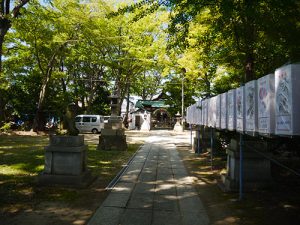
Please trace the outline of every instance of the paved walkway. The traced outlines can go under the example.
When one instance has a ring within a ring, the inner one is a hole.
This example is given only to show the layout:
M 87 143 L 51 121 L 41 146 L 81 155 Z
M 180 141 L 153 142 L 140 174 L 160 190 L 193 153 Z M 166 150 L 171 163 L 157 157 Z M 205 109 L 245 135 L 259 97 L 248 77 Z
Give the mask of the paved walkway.
M 148 137 L 146 143 L 137 153 L 125 174 L 121 178 L 115 187 L 104 202 L 98 209 L 89 221 L 88 225 L 205 225 L 209 224 L 209 219 L 201 201 L 192 185 L 192 179 L 188 175 L 186 170 L 179 156 L 174 143 L 179 141 L 180 136 L 171 136 L 170 133 L 161 133 L 160 135 Z M 185 142 L 188 143 L 188 138 Z

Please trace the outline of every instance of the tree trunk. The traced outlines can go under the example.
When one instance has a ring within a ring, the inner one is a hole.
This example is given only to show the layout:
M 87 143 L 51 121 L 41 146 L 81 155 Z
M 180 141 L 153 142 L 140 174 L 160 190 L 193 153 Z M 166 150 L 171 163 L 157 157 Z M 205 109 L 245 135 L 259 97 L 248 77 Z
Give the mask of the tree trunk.
M 67 89 L 66 80 L 65 82 L 64 78 L 61 78 L 62 91 L 63 91 L 64 96 L 65 96 Z M 59 71 L 63 73 L 64 71 L 64 62 L 62 58 L 60 60 L 60 66 Z
M 11 1 L 9 0 L 5 0 L 7 1 L 2 0 L 1 3 L 0 12 L 1 16 L 0 21 L 0 74 L 2 71 L 2 62 L 3 48 L 4 38 L 11 26 L 11 20 L 6 18 L 10 15 L 14 18 L 17 18 L 20 14 L 20 9 L 26 5 L 29 1 L 30 0 L 26 0 L 18 1 L 17 4 L 15 0 L 14 3 L 16 3 L 16 4 L 13 9 L 13 10 L 10 11 Z
M 94 76 L 90 75 L 90 89 L 89 96 L 87 98 L 87 108 L 86 106 L 87 113 L 89 113 L 90 115 L 91 111 L 91 105 L 93 101 L 93 98 L 95 94 L 95 87 L 96 85 L 94 84 L 93 77 Z
M 47 71 L 45 75 L 45 79 L 43 81 L 40 92 L 39 97 L 38 105 L 37 108 L 37 112 L 34 119 L 33 126 L 33 131 L 36 132 L 40 130 L 44 130 L 44 126 L 45 118 L 44 120 L 43 110 L 44 102 L 46 95 L 46 90 L 51 77 L 54 64 L 56 56 L 56 53 L 54 53 L 51 58 L 49 62 L 47 67 Z
M 44 130 L 44 123 L 45 121 L 43 113 L 43 106 L 46 94 L 46 89 L 48 85 L 51 76 L 51 72 L 47 72 L 47 74 L 43 82 L 40 92 L 39 96 L 39 100 L 36 114 L 34 119 L 33 126 L 33 131 L 35 132 L 39 131 Z
M 12 15 L 13 18 L 17 18 L 20 14 L 20 10 L 23 6 L 29 2 L 29 0 L 25 0 L 19 1 L 18 2 L 15 6 L 12 11 L 10 11 L 11 1 L 9 0 L 4 1 L 4 0 L 1 3 L 0 12 L 1 16 L 0 21 L 0 81 L 1 83 L 2 67 L 2 63 L 3 47 L 5 35 L 6 35 L 11 26 L 11 20 L 7 19 L 7 16 Z M 5 118 L 5 100 L 2 93 L 1 92 L 0 99 L 0 128 Z
M 0 82 L 3 83 L 1 82 L 2 76 L 2 62 L 3 48 L 4 38 L 7 32 L 11 25 L 9 20 L 5 19 L 0 19 Z M 2 92 L 0 95 L 0 127 L 4 124 L 5 120 L 5 103 L 6 101 Z M 0 90 L 0 92 L 6 91 L 4 90 Z
M 2 127 L 5 121 L 5 103 L 4 94 L 2 92 L 4 91 L 0 90 L 0 127 Z
M 0 20 L 0 73 L 2 73 L 2 60 L 3 50 L 4 38 L 8 31 L 11 26 L 11 24 L 10 20 L 9 20 L 5 18 L 1 19 Z
M 33 126 L 33 131 L 37 132 L 39 130 L 44 130 L 44 125 L 45 120 L 43 118 L 43 110 L 44 102 L 46 95 L 46 90 L 51 77 L 54 65 L 56 61 L 57 54 L 63 49 L 67 42 L 65 42 L 65 43 L 58 47 L 58 49 L 54 52 L 49 61 L 47 66 L 47 70 L 45 76 L 45 78 L 42 85 L 39 96 L 39 100 L 37 110 L 37 112 L 34 119 Z M 43 72 L 43 69 L 39 59 L 39 57 L 37 53 L 38 62 L 40 70 Z
M 246 60 L 245 69 L 245 74 L 244 83 L 246 83 L 252 80 L 254 80 L 255 76 L 254 78 L 254 58 L 252 53 L 249 53 L 247 56 Z
M 244 21 L 245 31 L 244 31 L 246 47 L 245 52 L 246 54 L 245 71 L 244 83 L 248 82 L 254 79 L 254 60 L 255 62 L 254 53 L 255 43 L 256 39 L 255 24 L 255 1 L 249 0 L 245 0 L 244 5 L 245 3 L 245 16 Z
M 205 72 L 205 76 L 204 81 L 206 85 L 206 96 L 204 97 L 210 97 L 211 95 L 211 84 L 209 80 L 207 72 Z
M 129 112 L 130 98 L 130 82 L 127 82 L 127 100 L 126 111 L 125 116 L 123 122 L 124 125 L 127 129 L 128 127 L 128 123 L 129 115 L 128 117 Z
M 146 100 L 146 93 L 145 86 L 143 86 L 142 100 Z M 146 75 L 144 71 L 144 75 L 143 79 L 144 77 L 144 83 L 146 79 Z

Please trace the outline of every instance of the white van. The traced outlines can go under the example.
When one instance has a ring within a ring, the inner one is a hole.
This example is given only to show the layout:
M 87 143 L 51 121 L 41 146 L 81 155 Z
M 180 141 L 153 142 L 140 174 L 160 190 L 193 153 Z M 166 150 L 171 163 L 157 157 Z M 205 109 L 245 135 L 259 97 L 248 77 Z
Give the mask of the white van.
M 95 134 L 101 132 L 101 128 L 102 130 L 104 127 L 104 117 L 100 115 L 77 115 L 75 118 L 75 125 L 77 129 L 78 129 L 80 133 L 89 132 L 91 132 Z

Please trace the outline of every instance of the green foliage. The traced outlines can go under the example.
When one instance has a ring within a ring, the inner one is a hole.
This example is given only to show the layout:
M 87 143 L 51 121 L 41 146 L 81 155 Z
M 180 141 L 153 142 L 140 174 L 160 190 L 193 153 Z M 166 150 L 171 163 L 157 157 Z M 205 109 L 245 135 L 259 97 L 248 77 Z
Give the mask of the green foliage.
M 23 16 L 14 21 L 13 28 L 6 40 L 5 50 L 5 78 L 10 87 L 7 91 L 7 101 L 19 115 L 26 113 L 47 116 L 62 117 L 67 104 L 74 102 L 81 107 L 79 112 L 92 112 L 104 114 L 108 114 L 109 108 L 108 101 L 109 92 L 113 89 L 118 89 L 122 100 L 128 93 L 141 94 L 150 97 L 158 93 L 157 87 L 161 81 L 161 75 L 165 68 L 166 32 L 167 12 L 163 10 L 151 10 L 152 13 L 144 14 L 144 7 L 132 13 L 127 13 L 123 15 L 108 17 L 115 5 L 100 1 L 92 1 L 82 4 L 74 0 L 63 1 L 56 0 L 48 4 L 41 5 L 38 1 L 34 1 L 22 11 Z M 39 124 L 46 119 L 38 119 Z
M 93 114 L 106 115 L 110 115 L 110 101 L 109 97 L 110 93 L 102 87 L 100 86 L 98 86 L 95 93 L 96 95 L 95 99 L 91 103 L 90 111 L 87 113 Z
M 203 0 L 195 2 L 174 0 L 175 1 L 167 1 L 174 7 L 172 23 L 170 27 L 170 31 L 173 35 L 173 45 L 185 43 L 184 47 L 187 48 L 191 47 L 191 43 L 188 39 L 189 35 L 195 33 L 196 40 L 192 44 L 199 50 L 208 46 L 212 46 L 217 50 L 211 53 L 205 52 L 204 57 L 209 56 L 219 67 L 224 66 L 230 70 L 235 70 L 235 73 L 240 73 L 240 81 L 243 81 L 244 74 L 247 73 L 247 66 L 251 65 L 252 80 L 275 70 L 275 68 L 289 61 L 293 62 L 299 60 L 299 40 L 294 38 L 300 34 L 300 30 L 298 25 L 299 17 L 299 5 L 297 1 L 291 0 L 284 2 L 276 0 L 268 1 L 229 1 L 225 0 L 219 1 L 209 1 Z M 194 26 L 199 29 L 208 28 L 203 32 L 193 32 Z M 205 12 L 209 13 L 205 17 Z
M 0 126 L 0 131 L 3 132 L 8 132 L 11 128 L 11 123 L 10 122 L 8 123 L 4 123 L 4 124 L 1 128 Z
M 229 89 L 236 86 L 239 83 L 258 78 L 273 71 L 278 67 L 287 62 L 295 62 L 300 60 L 299 49 L 299 36 L 300 32 L 299 21 L 300 21 L 299 4 L 298 0 L 289 0 L 284 2 L 279 0 L 263 1 L 230 1 L 226 0 L 216 1 L 209 1 L 205 0 L 195 1 L 185 1 L 177 0 L 159 1 L 145 0 L 124 8 L 131 11 L 146 5 L 152 5 L 158 3 L 167 7 L 171 13 L 171 22 L 168 28 L 170 34 L 169 41 L 169 49 L 171 52 L 175 50 L 179 51 L 176 59 L 182 58 L 181 62 L 178 62 L 181 67 L 186 68 L 187 73 L 199 80 L 206 80 L 206 85 L 213 84 L 209 90 L 204 90 L 203 94 L 206 95 L 211 92 Z M 223 70 L 227 72 L 223 82 L 220 78 Z M 234 85 L 225 87 L 222 83 L 228 82 Z M 229 80 L 228 73 L 233 78 Z M 213 82 L 217 76 L 217 83 Z
M 166 104 L 170 105 L 171 106 L 168 110 L 171 114 L 173 117 L 178 111 L 181 115 L 182 107 L 182 77 L 176 76 L 174 75 L 169 78 L 169 81 L 165 82 L 163 90 L 163 92 L 167 94 L 168 98 L 166 100 Z M 195 96 L 194 88 L 194 84 L 187 78 L 184 78 L 183 82 L 184 94 L 184 106 L 185 108 L 189 106 L 190 105 L 195 103 L 195 101 L 192 96 Z
M 140 1 L 112 2 L 91 0 L 84 3 L 76 0 L 55 0 L 47 4 L 41 4 L 37 1 L 30 1 L 27 7 L 22 9 L 22 16 L 14 19 L 10 31 L 5 38 L 3 72 L 0 78 L 0 118 L 3 122 L 12 112 L 17 115 L 39 113 L 40 115 L 62 117 L 67 106 L 71 101 L 80 106 L 80 113 L 91 112 L 107 114 L 109 109 L 107 96 L 114 90 L 118 90 L 122 100 L 130 93 L 150 99 L 163 90 L 162 83 L 168 81 L 173 82 L 174 76 L 180 76 L 182 70 L 185 69 L 185 79 L 190 85 L 185 89 L 197 97 L 205 97 L 226 91 L 239 85 L 246 80 L 258 78 L 273 71 L 284 63 L 300 60 L 299 3 L 295 0 L 287 0 L 284 4 L 281 0 L 261 1 L 213 1 L 201 0 L 196 2 L 176 0 L 162 1 L 148 0 Z M 180 101 L 174 100 L 176 107 L 180 107 Z M 168 87 L 169 92 L 177 92 Z M 41 119 L 40 123 L 46 121 Z

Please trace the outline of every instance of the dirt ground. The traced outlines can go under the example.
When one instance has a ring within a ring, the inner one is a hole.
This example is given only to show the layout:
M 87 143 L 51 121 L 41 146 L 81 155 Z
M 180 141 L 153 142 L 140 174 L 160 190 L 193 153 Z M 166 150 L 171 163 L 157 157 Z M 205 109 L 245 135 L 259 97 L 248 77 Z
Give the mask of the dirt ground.
M 277 186 L 267 190 L 262 190 L 250 193 L 245 193 L 242 201 L 238 201 L 239 197 L 237 193 L 225 193 L 218 187 L 217 182 L 221 170 L 224 169 L 225 163 L 224 158 L 219 159 L 218 164 L 211 169 L 210 158 L 208 154 L 197 155 L 192 152 L 190 146 L 186 144 L 177 146 L 183 161 L 191 176 L 193 176 L 195 186 L 205 206 L 212 225 L 283 225 L 287 224 L 290 225 L 299 224 L 300 218 L 300 182 L 291 181 L 275 183 Z M 39 225 L 41 224 L 46 225 L 55 224 L 68 225 L 72 224 L 77 225 L 86 224 L 88 220 L 96 209 L 100 206 L 108 194 L 105 188 L 109 182 L 99 177 L 89 188 L 77 190 L 78 198 L 74 201 L 69 202 L 47 201 L 33 202 L 21 210 L 16 211 L 12 208 L 4 214 L 0 213 L 1 217 L 0 224 L 7 225 Z M 147 134 L 141 135 L 140 133 L 135 136 L 141 138 L 137 141 L 141 141 Z M 95 141 L 92 135 L 86 138 L 91 142 Z M 128 136 L 129 141 L 136 141 L 138 140 Z
M 111 180 L 108 180 L 102 177 L 98 177 L 88 188 L 82 189 L 71 189 L 65 188 L 75 195 L 76 195 L 76 198 L 69 197 L 73 200 L 67 201 L 58 201 L 60 200 L 46 201 L 40 198 L 38 201 L 34 200 L 25 204 L 8 206 L 2 210 L 0 208 L 0 225 L 51 225 L 55 224 L 64 225 L 72 225 L 70 224 L 79 225 L 86 224 L 88 220 L 105 199 L 110 192 L 105 189 Z M 149 133 L 138 132 L 132 131 L 127 138 L 127 143 L 136 144 L 142 144 L 145 137 L 149 135 Z M 93 144 L 98 143 L 99 135 L 85 134 L 85 144 Z M 27 135 L 31 136 L 48 135 L 47 133 L 24 132 L 20 131 L 4 135 Z M 35 187 L 35 192 L 42 192 L 46 190 L 41 187 Z M 46 191 L 50 191 L 48 187 Z M 57 199 L 55 195 L 53 199 Z
M 263 190 L 256 190 L 249 192 L 243 193 L 241 201 L 238 193 L 224 193 L 216 182 L 220 179 L 220 172 L 225 167 L 226 159 L 224 156 L 214 158 L 213 169 L 211 169 L 211 165 L 210 156 L 207 152 L 201 155 L 194 154 L 189 146 L 178 146 L 177 148 L 190 175 L 194 177 L 194 183 L 197 189 L 198 193 L 206 208 L 210 221 L 210 225 L 293 225 L 300 224 L 300 181 L 299 177 L 294 177 L 283 170 L 272 164 L 273 183 L 270 188 Z
M 109 193 L 104 189 L 110 181 L 106 180 L 99 176 L 92 184 L 91 186 L 85 189 L 77 189 L 63 188 L 78 197 L 72 198 L 77 200 L 64 201 L 56 200 L 56 196 L 53 196 L 53 201 L 46 201 L 42 199 L 36 199 L 32 196 L 32 202 L 28 202 L 17 205 L 9 205 L 0 211 L 0 224 L 7 225 L 38 225 L 59 224 L 64 225 L 77 224 L 75 225 L 85 224 L 86 222 Z M 40 136 L 48 135 L 47 133 L 39 132 L 41 133 L 18 131 L 4 135 Z M 98 139 L 98 136 L 86 135 L 86 141 L 91 143 Z M 42 187 L 34 186 L 34 192 L 42 192 L 46 190 Z M 48 187 L 46 191 L 50 192 L 55 189 L 54 186 L 53 189 Z M 28 195 L 32 195 L 32 190 L 28 190 Z M 55 190 L 53 193 L 57 194 Z
M 105 190 L 106 182 L 101 181 L 101 177 L 98 180 L 94 182 L 92 186 L 87 189 L 77 191 L 80 193 L 80 197 L 75 201 L 69 203 L 57 201 L 42 201 L 38 203 L 34 203 L 20 211 L 15 212 L 12 207 L 11 212 L 4 214 L 1 220 L 1 224 L 14 225 L 42 225 L 59 224 L 64 225 L 77 224 L 75 225 L 85 224 L 86 222 L 101 203 L 106 197 L 108 193 Z

